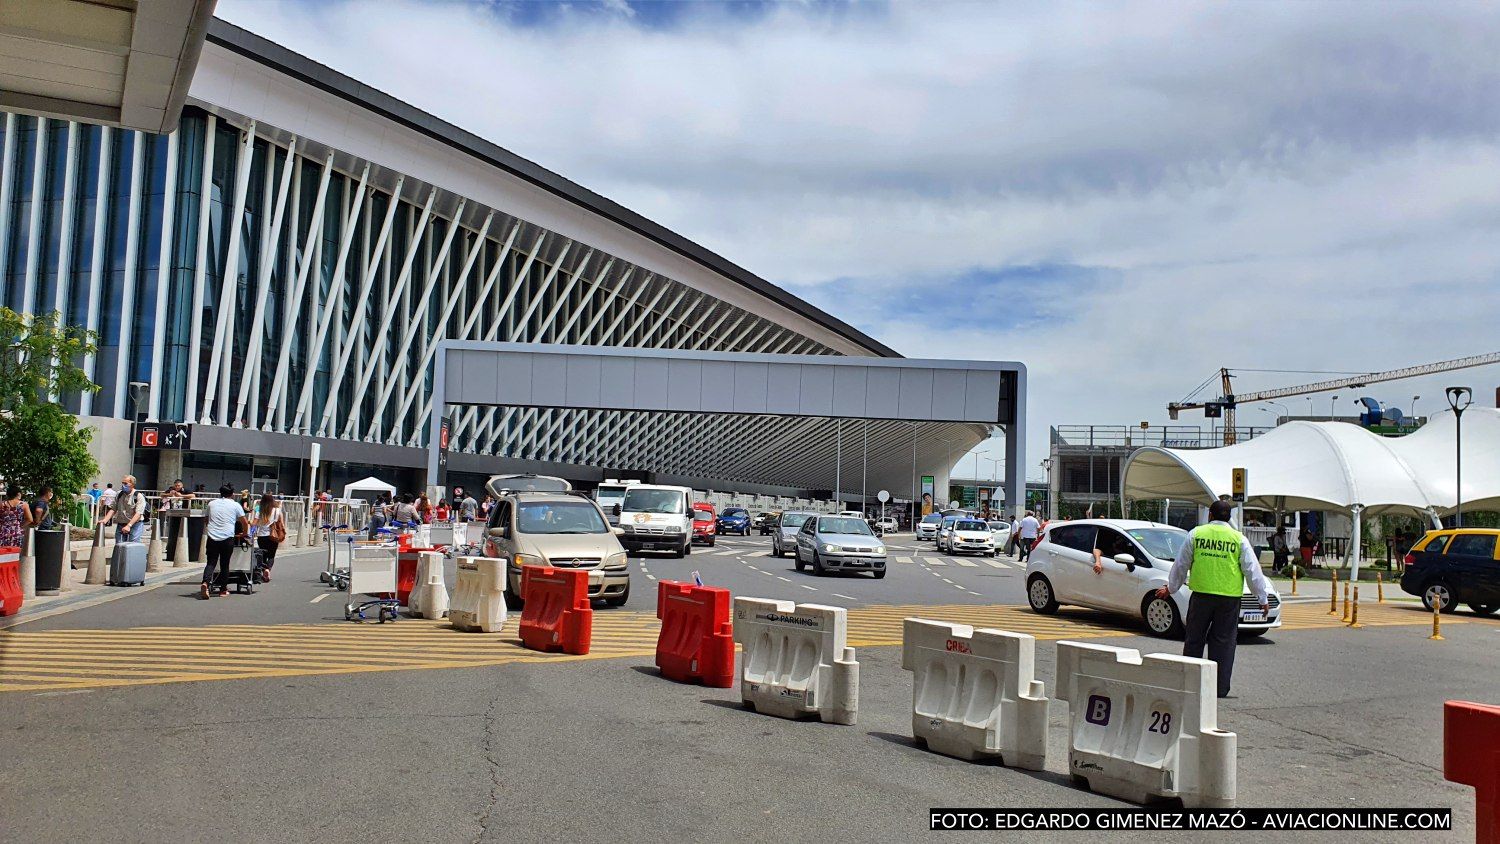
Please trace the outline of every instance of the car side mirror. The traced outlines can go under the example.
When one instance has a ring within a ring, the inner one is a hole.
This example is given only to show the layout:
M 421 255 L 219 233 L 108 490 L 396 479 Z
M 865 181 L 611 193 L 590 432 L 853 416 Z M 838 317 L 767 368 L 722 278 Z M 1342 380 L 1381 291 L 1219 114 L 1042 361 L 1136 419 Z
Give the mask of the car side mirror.
M 612 506 L 612 514 L 617 517 L 621 515 L 622 511 L 622 507 L 621 504 L 617 503 Z
M 616 526 L 612 528 L 613 535 L 617 536 L 621 536 L 625 535 L 625 531 L 622 527 Z
M 1134 571 L 1136 565 L 1136 561 L 1133 555 L 1125 553 L 1116 554 L 1113 558 L 1115 562 L 1126 566 L 1129 571 Z

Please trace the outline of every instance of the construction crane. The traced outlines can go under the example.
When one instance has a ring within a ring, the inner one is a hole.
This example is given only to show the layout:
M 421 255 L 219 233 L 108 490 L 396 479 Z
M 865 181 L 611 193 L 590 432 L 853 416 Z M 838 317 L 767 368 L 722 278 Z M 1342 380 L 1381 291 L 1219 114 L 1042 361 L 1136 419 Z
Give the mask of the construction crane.
M 1496 352 L 1385 371 L 1361 374 L 1296 386 L 1263 390 L 1241 395 L 1235 395 L 1232 385 L 1233 370 L 1222 368 L 1219 373 L 1222 394 L 1216 401 L 1194 402 L 1190 401 L 1174 402 L 1166 406 L 1171 420 L 1177 420 L 1181 411 L 1202 409 L 1208 417 L 1224 417 L 1224 445 L 1235 444 L 1235 409 L 1239 404 L 1335 390 L 1456 370 L 1500 363 L 1500 352 Z

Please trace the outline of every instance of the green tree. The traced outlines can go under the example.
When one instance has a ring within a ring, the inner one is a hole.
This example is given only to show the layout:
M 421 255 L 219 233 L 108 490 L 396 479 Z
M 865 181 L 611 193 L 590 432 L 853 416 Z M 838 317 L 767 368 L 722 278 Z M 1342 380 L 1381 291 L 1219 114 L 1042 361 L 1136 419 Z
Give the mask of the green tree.
M 0 471 L 8 482 L 19 485 L 25 491 L 35 493 L 44 485 L 51 485 L 64 500 L 85 487 L 99 469 L 88 447 L 94 433 L 91 429 L 79 427 L 77 418 L 55 404 L 35 404 L 24 406 L 0 415 Z
M 97 472 L 97 464 L 88 450 L 93 431 L 79 426 L 77 418 L 56 403 L 56 396 L 99 390 L 77 362 L 97 351 L 97 335 L 77 326 L 63 325 L 59 313 L 28 315 L 0 307 L 0 477 L 30 493 L 49 483 L 59 495 L 68 496 L 81 490 Z

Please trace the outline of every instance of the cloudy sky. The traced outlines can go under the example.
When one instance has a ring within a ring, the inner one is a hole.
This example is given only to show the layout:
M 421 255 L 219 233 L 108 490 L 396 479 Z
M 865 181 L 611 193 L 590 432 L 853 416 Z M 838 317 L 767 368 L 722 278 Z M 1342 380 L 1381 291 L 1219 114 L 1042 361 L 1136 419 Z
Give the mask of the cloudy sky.
M 842 317 L 908 356 L 1023 360 L 1031 373 L 1028 475 L 1040 478 L 1049 425 L 1165 423 L 1165 403 L 1182 398 L 1220 366 L 1281 371 L 1244 373 L 1238 391 L 1321 380 L 1292 370 L 1368 371 L 1500 350 L 1500 13 L 1495 6 L 1426 3 L 720 3 L 427 3 L 410 0 L 220 0 L 217 14 L 485 137 L 647 215 Z M 1356 392 L 1426 413 L 1438 408 L 1445 383 L 1473 384 L 1479 401 L 1492 404 L 1500 366 L 1338 393 L 1340 414 L 1353 413 Z M 1329 394 L 1285 401 L 1294 413 L 1329 412 Z M 1246 406 L 1240 424 L 1267 424 L 1273 415 Z

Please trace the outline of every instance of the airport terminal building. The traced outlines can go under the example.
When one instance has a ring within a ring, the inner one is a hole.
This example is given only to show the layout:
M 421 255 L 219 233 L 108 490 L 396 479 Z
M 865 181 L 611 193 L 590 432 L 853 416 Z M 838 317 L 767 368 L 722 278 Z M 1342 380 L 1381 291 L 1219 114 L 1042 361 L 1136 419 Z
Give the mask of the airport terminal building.
M 27 313 L 61 312 L 65 321 L 98 331 L 99 353 L 81 362 L 102 390 L 62 400 L 96 428 L 106 476 L 133 469 L 148 489 L 182 478 L 215 486 L 223 480 L 296 494 L 306 488 L 309 445 L 322 443 L 321 488 L 377 473 L 407 488 L 420 488 L 431 417 L 433 355 L 443 338 L 745 352 L 896 357 L 895 352 L 838 319 L 663 227 L 502 148 L 233 25 L 206 18 L 201 53 L 180 79 L 181 117 L 161 133 L 47 115 L 46 97 L 4 106 L 0 155 L 0 272 L 5 306 Z M 460 482 L 501 470 L 561 473 L 586 485 L 605 477 L 638 477 L 719 489 L 778 493 L 890 489 L 906 499 L 917 475 L 933 475 L 942 490 L 951 461 L 990 433 L 982 426 L 470 407 L 451 415 L 450 477 Z

